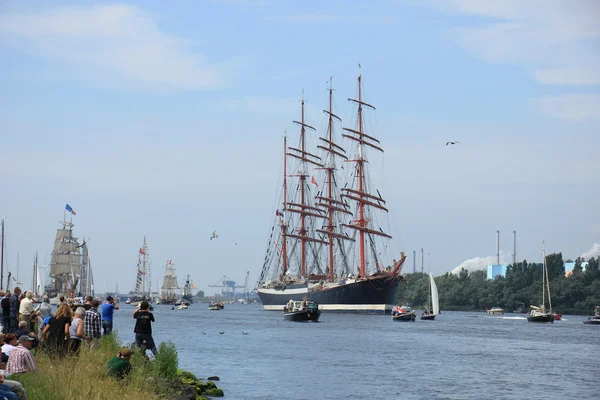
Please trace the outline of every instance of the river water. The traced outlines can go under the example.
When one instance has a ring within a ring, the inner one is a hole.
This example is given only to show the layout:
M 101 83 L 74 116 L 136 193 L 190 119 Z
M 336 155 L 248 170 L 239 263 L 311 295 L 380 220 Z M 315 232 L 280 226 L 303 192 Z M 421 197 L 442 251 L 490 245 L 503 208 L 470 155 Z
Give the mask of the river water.
M 209 311 L 206 304 L 192 304 L 188 310 L 172 310 L 166 305 L 155 306 L 154 338 L 156 342 L 171 341 L 177 346 L 180 368 L 191 371 L 201 378 L 216 375 L 222 379 L 217 384 L 230 400 L 398 399 L 533 399 L 600 398 L 598 379 L 600 375 L 600 326 L 583 325 L 584 316 L 565 316 L 565 320 L 550 324 L 527 323 L 524 314 L 506 314 L 502 316 L 489 316 L 482 313 L 456 312 L 442 312 L 435 321 L 395 322 L 389 316 L 323 313 L 319 323 L 297 323 L 284 321 L 281 312 L 264 311 L 261 305 L 232 304 L 219 311 Z M 132 307 L 124 305 L 115 314 L 115 326 L 123 343 L 134 342 Z

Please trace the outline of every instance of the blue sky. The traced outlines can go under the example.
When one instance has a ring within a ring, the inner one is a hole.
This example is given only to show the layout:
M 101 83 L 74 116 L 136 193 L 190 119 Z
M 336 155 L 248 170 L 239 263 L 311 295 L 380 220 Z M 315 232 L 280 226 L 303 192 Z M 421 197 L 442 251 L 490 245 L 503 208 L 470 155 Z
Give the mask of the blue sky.
M 75 232 L 91 238 L 97 291 L 133 288 L 137 250 L 146 234 L 152 256 L 155 290 L 167 259 L 173 259 L 180 277 L 189 272 L 198 286 L 210 294 L 223 274 L 242 284 L 247 270 L 253 283 L 260 273 L 277 191 L 283 134 L 298 135 L 292 121 L 299 118 L 299 100 L 304 89 L 307 105 L 307 122 L 323 129 L 327 82 L 333 75 L 337 113 L 350 122 L 353 109 L 344 99 L 354 96 L 358 62 L 362 67 L 365 100 L 378 107 L 369 127 L 384 145 L 385 180 L 395 243 L 410 256 L 405 270 L 412 269 L 412 250 L 423 248 L 434 275 L 462 266 L 482 266 L 495 251 L 495 231 L 501 230 L 501 248 L 508 262 L 512 247 L 512 230 L 517 230 L 519 259 L 539 260 L 542 239 L 550 252 L 561 251 L 569 258 L 600 252 L 600 219 L 598 212 L 600 157 L 600 7 L 596 1 L 374 1 L 215 1 L 162 2 L 0 1 L 0 216 L 6 216 L 6 267 L 16 274 L 19 253 L 19 279 L 28 284 L 34 251 L 48 264 L 57 222 L 67 201 L 77 211 Z M 460 140 L 460 145 L 445 147 L 447 140 Z M 220 240 L 207 240 L 215 228 Z

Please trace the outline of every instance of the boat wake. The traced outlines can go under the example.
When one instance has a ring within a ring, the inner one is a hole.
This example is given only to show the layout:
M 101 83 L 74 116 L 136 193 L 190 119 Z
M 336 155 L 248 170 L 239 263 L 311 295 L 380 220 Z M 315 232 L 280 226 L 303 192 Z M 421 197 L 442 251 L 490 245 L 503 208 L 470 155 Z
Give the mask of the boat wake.
M 511 320 L 525 320 L 528 318 L 524 317 L 499 317 L 500 319 Z

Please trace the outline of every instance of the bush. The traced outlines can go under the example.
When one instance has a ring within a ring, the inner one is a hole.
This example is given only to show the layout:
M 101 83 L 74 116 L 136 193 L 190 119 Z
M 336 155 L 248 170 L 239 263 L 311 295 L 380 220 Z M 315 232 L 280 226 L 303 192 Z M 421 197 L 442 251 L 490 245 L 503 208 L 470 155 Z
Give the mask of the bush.
M 156 376 L 171 380 L 177 376 L 178 366 L 178 355 L 175 346 L 172 342 L 161 342 L 158 348 L 158 352 L 153 363 L 153 367 Z

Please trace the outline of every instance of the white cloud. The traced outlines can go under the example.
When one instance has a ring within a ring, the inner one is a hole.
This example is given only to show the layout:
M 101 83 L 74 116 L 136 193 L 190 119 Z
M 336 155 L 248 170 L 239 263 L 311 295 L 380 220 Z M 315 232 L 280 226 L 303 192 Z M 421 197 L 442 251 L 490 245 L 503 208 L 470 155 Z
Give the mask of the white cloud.
M 463 47 L 477 56 L 491 63 L 503 63 L 519 65 L 529 70 L 536 81 L 544 85 L 567 86 L 591 86 L 600 85 L 600 54 L 598 50 L 600 35 L 600 2 L 593 0 L 576 0 L 567 2 L 556 0 L 535 0 L 525 1 L 515 0 L 493 1 L 467 0 L 453 0 L 449 2 L 429 2 L 433 7 L 452 13 L 466 14 L 481 17 L 476 25 L 458 27 L 452 30 L 452 34 Z M 598 112 L 592 109 L 597 103 L 597 95 L 569 94 L 560 97 L 540 99 L 540 105 L 543 112 L 551 116 L 574 121 L 579 121 L 590 118 L 597 118 Z
M 581 257 L 585 259 L 586 260 L 588 260 L 593 257 L 600 257 L 600 244 L 596 243 L 594 243 L 591 249 L 581 255 Z
M 600 119 L 600 95 L 594 94 L 582 94 L 573 93 L 564 95 L 549 97 L 539 99 L 539 107 L 542 112 L 548 115 L 560 118 L 569 121 L 578 122 L 589 119 Z
M 470 273 L 476 271 L 481 270 L 485 270 L 488 265 L 492 264 L 496 264 L 497 260 L 496 254 L 492 256 L 482 257 L 475 257 L 464 261 L 458 266 L 451 271 L 452 274 L 459 274 L 462 268 Z M 500 251 L 500 262 L 503 263 L 505 258 L 503 251 Z
M 91 7 L 67 7 L 36 11 L 9 13 L 4 14 L 0 26 L 0 45 L 12 46 L 36 55 L 69 63 L 96 78 L 98 71 L 115 73 L 120 77 L 133 82 L 139 85 L 170 89 L 201 89 L 218 85 L 224 80 L 217 66 L 207 64 L 199 55 L 192 51 L 184 40 L 160 30 L 152 16 L 138 8 L 126 5 L 100 5 Z
M 321 14 L 299 14 L 301 15 L 278 16 L 267 16 L 265 19 L 269 21 L 296 23 L 335 23 L 358 24 L 367 24 L 372 25 L 389 24 L 394 23 L 394 18 L 386 16 L 345 16 Z

